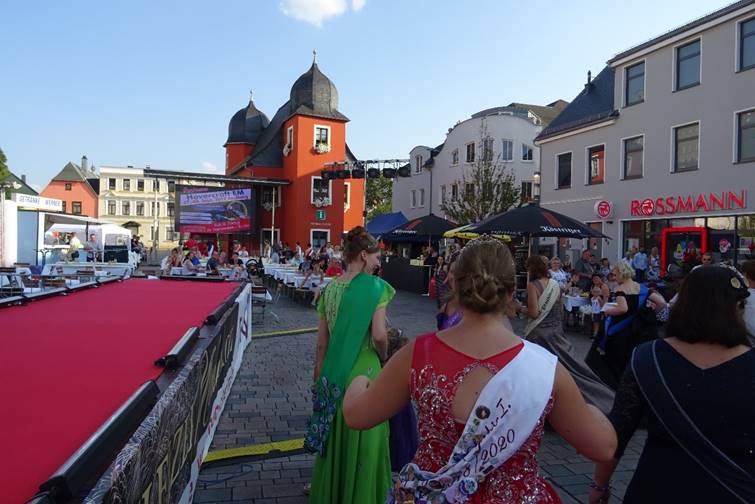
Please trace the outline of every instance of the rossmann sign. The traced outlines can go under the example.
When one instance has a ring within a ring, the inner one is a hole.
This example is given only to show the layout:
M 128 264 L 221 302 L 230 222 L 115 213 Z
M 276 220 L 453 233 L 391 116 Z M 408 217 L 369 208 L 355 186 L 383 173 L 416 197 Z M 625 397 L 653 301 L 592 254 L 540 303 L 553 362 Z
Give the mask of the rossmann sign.
M 630 214 L 637 217 L 648 216 L 672 215 L 682 213 L 701 213 L 725 210 L 746 209 L 747 189 L 738 191 L 726 191 L 687 195 L 679 195 L 645 199 L 641 200 L 632 200 L 630 204 Z

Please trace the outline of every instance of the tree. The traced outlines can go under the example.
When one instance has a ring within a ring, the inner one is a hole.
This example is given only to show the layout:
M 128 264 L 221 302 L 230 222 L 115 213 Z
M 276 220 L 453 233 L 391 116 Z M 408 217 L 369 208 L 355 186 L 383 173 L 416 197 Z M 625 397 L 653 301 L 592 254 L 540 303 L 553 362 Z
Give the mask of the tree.
M 451 197 L 446 197 L 441 203 L 441 208 L 448 218 L 460 225 L 464 225 L 478 222 L 490 216 L 505 212 L 520 202 L 520 191 L 516 184 L 516 180 L 512 171 L 502 163 L 500 154 L 494 157 L 493 152 L 494 138 L 488 134 L 486 125 L 484 121 L 480 129 L 480 140 L 475 146 L 474 164 L 471 168 L 463 171 L 461 179 L 455 182 L 456 190 L 452 189 Z
M 0 147 L 0 180 L 7 178 L 11 174 L 8 168 L 6 163 L 7 159 L 4 153 Z
M 366 179 L 366 207 L 368 221 L 381 214 L 390 213 L 392 209 L 392 197 L 393 179 L 385 178 L 370 178 Z

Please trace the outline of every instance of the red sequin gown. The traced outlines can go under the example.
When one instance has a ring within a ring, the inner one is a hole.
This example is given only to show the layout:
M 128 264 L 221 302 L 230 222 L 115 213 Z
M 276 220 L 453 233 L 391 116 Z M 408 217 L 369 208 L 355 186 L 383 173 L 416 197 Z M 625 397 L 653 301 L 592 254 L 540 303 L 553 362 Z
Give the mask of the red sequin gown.
M 452 411 L 452 404 L 457 389 L 469 372 L 481 365 L 494 374 L 511 361 L 523 347 L 523 343 L 482 361 L 455 350 L 431 333 L 419 337 L 415 340 L 410 381 L 411 398 L 417 404 L 419 434 L 419 447 L 413 460 L 421 469 L 435 471 L 445 466 L 464 428 L 464 423 L 455 422 Z M 515 455 L 486 477 L 470 502 L 481 504 L 560 503 L 559 497 L 538 472 L 539 467 L 536 457 L 543 435 L 543 426 L 545 418 L 552 408 L 552 397 L 534 430 Z

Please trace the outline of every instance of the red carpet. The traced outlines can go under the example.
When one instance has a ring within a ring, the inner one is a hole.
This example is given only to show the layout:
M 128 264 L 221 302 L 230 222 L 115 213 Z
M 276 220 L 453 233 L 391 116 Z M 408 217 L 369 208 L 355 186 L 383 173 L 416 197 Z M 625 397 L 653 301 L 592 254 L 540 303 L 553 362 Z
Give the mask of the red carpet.
M 48 478 L 142 383 L 159 375 L 162 371 L 152 363 L 170 349 L 189 327 L 201 325 L 206 317 L 229 296 L 239 284 L 225 283 L 139 280 L 135 279 L 31 303 L 25 306 L 0 309 L 0 386 L 2 406 L 0 425 L 3 442 L 0 466 L 0 501 L 15 504 L 26 500 L 36 493 L 38 485 Z

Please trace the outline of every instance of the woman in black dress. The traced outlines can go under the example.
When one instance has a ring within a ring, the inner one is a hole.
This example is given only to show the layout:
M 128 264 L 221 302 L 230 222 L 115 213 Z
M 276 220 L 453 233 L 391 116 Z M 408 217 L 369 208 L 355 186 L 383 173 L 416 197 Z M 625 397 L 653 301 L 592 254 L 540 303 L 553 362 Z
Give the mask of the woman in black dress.
M 624 503 L 716 503 L 755 502 L 755 350 L 749 347 L 742 315 L 748 293 L 743 281 L 736 272 L 724 267 L 710 267 L 696 269 L 686 278 L 670 315 L 666 331 L 668 338 L 643 344 L 635 350 L 617 393 L 613 409 L 609 417 L 617 433 L 619 444 L 614 461 L 597 464 L 590 503 L 607 502 L 610 492 L 610 479 L 625 448 L 644 415 L 648 415 L 648 436 L 635 472 L 624 497 Z

